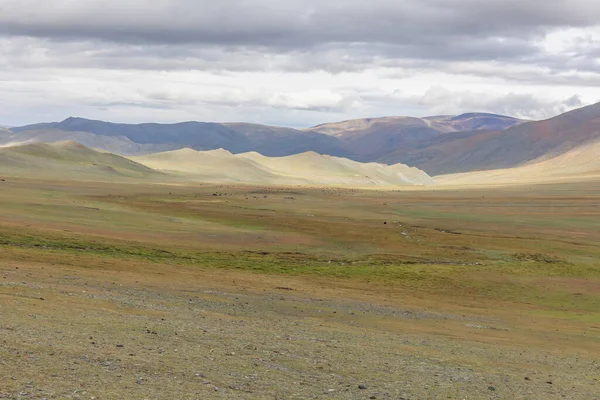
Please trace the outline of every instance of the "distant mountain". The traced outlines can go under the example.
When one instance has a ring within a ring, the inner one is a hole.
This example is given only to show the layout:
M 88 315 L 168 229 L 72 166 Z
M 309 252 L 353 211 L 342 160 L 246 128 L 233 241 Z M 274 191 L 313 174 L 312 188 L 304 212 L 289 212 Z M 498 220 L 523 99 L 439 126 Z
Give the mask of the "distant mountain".
M 252 144 L 245 151 L 255 151 L 266 156 L 277 157 L 297 154 L 309 151 L 313 151 L 322 154 L 344 157 L 350 157 L 353 155 L 345 149 L 343 143 L 338 139 L 316 132 L 305 131 L 289 128 L 275 127 L 255 124 L 241 123 L 229 123 L 223 125 L 228 128 L 243 135 L 250 140 Z
M 363 161 L 370 161 L 377 160 L 392 149 L 408 146 L 439 135 L 444 132 L 435 128 L 432 123 L 419 118 L 405 117 L 390 117 L 386 118 L 346 121 L 339 123 L 321 125 L 310 129 L 310 131 L 323 133 L 340 139 L 347 150 L 354 154 L 356 159 Z
M 502 130 L 525 122 L 515 118 L 493 114 L 475 113 L 470 113 L 457 116 L 438 116 L 422 118 L 406 117 L 389 117 L 353 120 L 316 126 L 308 130 L 322 133 L 336 137 L 343 141 L 346 149 L 355 154 L 355 158 L 362 161 L 387 160 L 393 158 L 388 155 L 398 149 L 403 152 L 422 147 L 422 143 L 449 133 L 459 132 L 467 130 L 492 129 Z M 404 161 L 394 158 L 399 163 Z
M 280 157 L 310 152 L 345 158 L 361 162 L 376 162 L 390 165 L 404 164 L 416 167 L 432 175 L 515 167 L 543 157 L 553 157 L 600 138 L 600 103 L 563 114 L 545 121 L 529 122 L 506 116 L 483 113 L 470 113 L 453 116 L 437 116 L 421 118 L 405 117 L 393 117 L 362 119 L 325 124 L 302 130 L 245 123 L 218 123 L 186 122 L 175 124 L 118 124 L 71 117 L 61 122 L 31 125 L 0 132 L 0 145 L 75 140 L 91 147 L 125 155 L 140 155 L 186 148 L 197 150 L 212 150 L 222 148 L 234 154 L 256 152 L 269 157 Z
M 76 140 L 86 145 L 125 155 L 145 154 L 181 148 L 191 148 L 197 150 L 209 150 L 222 148 L 235 153 L 254 151 L 264 155 L 276 157 L 297 154 L 309 151 L 363 161 L 372 161 L 380 159 L 394 149 L 409 146 L 445 133 L 454 132 L 465 127 L 476 129 L 483 127 L 505 128 L 522 122 L 513 118 L 489 114 L 465 114 L 461 116 L 442 116 L 423 118 L 395 117 L 359 120 L 327 124 L 304 130 L 245 123 L 224 123 L 185 122 L 174 124 L 118 124 L 71 117 L 61 122 L 37 124 L 12 129 L 18 136 L 11 137 L 10 142 L 47 142 L 59 140 Z
M 105 136 L 88 132 L 68 131 L 64 131 L 52 128 L 41 128 L 37 130 L 29 130 L 16 133 L 10 131 L 0 132 L 0 147 L 9 145 L 39 143 L 51 143 L 63 141 L 75 141 L 87 147 L 122 155 L 139 155 L 171 150 L 181 148 L 179 144 L 142 144 L 134 142 L 123 136 Z
M 51 177 L 66 179 L 116 180 L 134 178 L 161 178 L 163 174 L 128 159 L 114 154 L 98 152 L 72 141 L 67 141 L 51 144 L 39 143 L 0 148 L 0 173 L 3 177 L 10 176 Z
M 219 124 L 198 122 L 185 122 L 174 124 L 157 124 L 153 123 L 137 124 L 119 124 L 71 117 L 61 122 L 38 124 L 12 129 L 13 132 L 18 132 L 47 130 L 70 132 L 87 132 L 102 136 L 127 138 L 133 142 L 141 144 L 168 144 L 175 143 L 195 146 L 205 149 L 225 146 L 236 151 L 244 151 L 249 144 L 245 136 Z
M 466 148 L 473 150 L 472 147 L 477 147 L 477 143 L 481 138 L 485 138 L 488 133 L 494 134 L 502 131 L 493 131 L 481 130 L 477 131 L 455 132 L 451 134 L 435 136 L 421 141 L 409 146 L 398 147 L 378 158 L 378 161 L 385 163 L 393 163 L 399 160 L 409 165 L 412 165 L 423 169 L 433 176 L 436 175 L 455 172 L 460 170 L 464 167 L 469 168 L 467 158 L 471 155 Z
M 437 132 L 443 133 L 484 129 L 492 129 L 503 130 L 527 121 L 511 117 L 496 114 L 482 113 L 467 113 L 455 116 L 450 115 L 426 117 L 422 118 L 401 116 L 394 117 L 371 118 L 350 120 L 339 122 L 320 124 L 307 130 L 314 131 L 338 137 L 345 137 L 360 136 L 371 130 L 395 129 L 399 131 L 405 128 L 430 128 Z
M 223 148 L 234 153 L 257 151 L 269 156 L 281 156 L 299 153 L 310 150 L 325 154 L 341 156 L 350 156 L 339 139 L 316 133 L 292 129 L 249 124 L 224 124 L 197 122 L 185 122 L 174 124 L 158 124 L 154 123 L 140 124 L 118 124 L 71 117 L 61 122 L 55 123 L 38 124 L 10 129 L 15 133 L 34 132 L 85 132 L 112 138 L 127 139 L 132 142 L 143 145 L 162 145 L 171 148 L 190 148 L 198 150 L 209 150 Z
M 528 121 L 507 116 L 487 113 L 466 113 L 456 116 L 437 116 L 423 118 L 426 120 L 437 124 L 448 129 L 452 132 L 456 132 L 480 130 L 504 130 Z
M 12 133 L 8 128 L 0 127 L 0 141 L 2 141 L 4 137 L 11 134 Z
M 400 148 L 381 158 L 380 161 L 390 163 L 401 161 L 420 168 L 433 175 L 480 170 L 491 170 L 518 166 L 542 157 L 549 158 L 567 152 L 572 149 L 600 140 L 600 102 L 542 121 L 524 123 L 502 131 L 495 130 L 463 132 L 431 139 L 423 142 L 418 148 Z

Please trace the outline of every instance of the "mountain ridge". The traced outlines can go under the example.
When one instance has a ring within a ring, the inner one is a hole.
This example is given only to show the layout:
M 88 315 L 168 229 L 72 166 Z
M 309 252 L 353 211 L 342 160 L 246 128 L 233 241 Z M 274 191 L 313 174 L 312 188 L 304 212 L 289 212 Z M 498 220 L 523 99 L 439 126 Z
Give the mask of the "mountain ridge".
M 128 156 L 154 153 L 188 147 L 198 150 L 208 150 L 218 148 L 225 148 L 234 153 L 256 151 L 264 155 L 274 157 L 291 155 L 309 151 L 352 159 L 360 162 L 381 161 L 382 156 L 392 148 L 423 139 L 423 128 L 428 131 L 427 138 L 452 131 L 454 129 L 447 120 L 458 116 L 434 116 L 427 119 L 411 117 L 389 117 L 366 119 L 372 124 L 380 124 L 384 121 L 390 121 L 394 124 L 410 126 L 396 129 L 389 139 L 384 135 L 380 138 L 370 137 L 362 140 L 372 143 L 378 143 L 374 151 L 367 151 L 370 147 L 361 142 L 355 144 L 350 137 L 340 138 L 318 131 L 314 128 L 298 129 L 240 122 L 234 123 L 218 123 L 189 121 L 170 124 L 149 123 L 137 124 L 114 123 L 75 117 L 70 117 L 60 122 L 42 123 L 13 128 L 13 137 L 9 139 L 5 138 L 4 143 L 9 142 L 39 141 L 46 142 L 69 139 L 80 141 L 88 146 Z M 509 117 L 486 114 L 473 113 L 469 116 L 485 116 L 485 118 L 496 118 L 502 121 L 509 120 L 513 123 L 520 121 Z M 403 160 L 392 160 L 391 165 Z M 416 124 L 422 128 L 413 129 Z
M 413 164 L 428 171 L 434 175 L 483 170 L 492 170 L 519 166 L 545 156 L 550 157 L 564 153 L 579 146 L 583 146 L 595 140 L 600 138 L 600 103 L 589 105 L 545 120 L 527 122 L 502 131 L 491 131 L 473 132 L 444 146 L 437 146 L 439 156 L 435 161 L 439 167 L 432 166 L 425 162 L 417 162 Z
M 48 142 L 69 139 L 77 140 L 88 146 L 128 156 L 134 156 L 168 151 L 187 147 L 200 151 L 223 148 L 235 154 L 254 152 L 271 157 L 281 157 L 312 151 L 322 154 L 345 158 L 365 163 L 376 162 L 391 165 L 399 163 L 413 166 L 434 175 L 515 167 L 544 156 L 552 157 L 600 137 L 600 102 L 541 121 L 527 121 L 492 113 L 465 113 L 458 115 L 442 115 L 427 117 L 390 117 L 358 119 L 324 124 L 304 129 L 270 126 L 251 123 L 219 123 L 187 121 L 174 124 L 121 124 L 70 117 L 62 122 L 30 125 L 0 132 L 0 145 L 28 142 Z
M 423 117 L 401 116 L 391 116 L 372 118 L 361 118 L 329 123 L 320 124 L 306 129 L 336 136 L 341 135 L 345 132 L 352 132 L 370 128 L 374 125 L 379 124 L 402 123 L 410 123 L 433 128 L 441 132 L 455 132 L 461 130 L 494 129 L 505 129 L 528 121 L 512 117 L 498 114 L 471 112 L 458 115 L 442 115 Z M 471 123 L 469 128 L 459 128 L 459 126 L 468 124 Z
M 61 122 L 48 123 L 29 125 L 11 129 L 14 133 L 55 131 L 78 132 L 86 132 L 102 136 L 121 137 L 142 145 L 172 145 L 176 144 L 180 147 L 188 147 L 198 150 L 209 150 L 219 148 L 224 148 L 235 153 L 245 152 L 255 150 L 270 156 L 284 156 L 310 150 L 341 156 L 350 156 L 339 140 L 328 136 L 294 129 L 254 124 L 238 123 L 230 123 L 224 124 L 192 121 L 169 124 L 148 123 L 138 124 L 120 124 L 74 117 L 70 117 Z

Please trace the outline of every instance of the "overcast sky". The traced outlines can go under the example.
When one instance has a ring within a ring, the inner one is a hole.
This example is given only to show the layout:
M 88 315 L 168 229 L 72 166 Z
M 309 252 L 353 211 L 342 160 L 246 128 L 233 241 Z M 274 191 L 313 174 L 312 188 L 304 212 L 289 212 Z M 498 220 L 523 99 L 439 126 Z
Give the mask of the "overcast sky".
M 299 127 L 325 122 L 369 116 L 404 115 L 419 116 L 484 111 L 535 119 L 549 117 L 570 109 L 600 101 L 600 0 L 583 0 L 187 0 L 0 0 L 0 124 L 15 125 L 44 121 L 56 121 L 75 116 L 122 122 L 228 121 L 245 121 Z

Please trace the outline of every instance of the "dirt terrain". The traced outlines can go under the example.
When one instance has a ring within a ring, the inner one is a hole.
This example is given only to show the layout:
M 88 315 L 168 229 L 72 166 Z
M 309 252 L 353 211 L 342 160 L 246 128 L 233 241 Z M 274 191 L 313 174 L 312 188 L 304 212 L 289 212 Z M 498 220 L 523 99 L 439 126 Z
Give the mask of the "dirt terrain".
M 598 183 L 527 186 L 486 189 L 369 190 L 289 186 L 175 185 L 44 181 L 9 177 L 0 183 L 0 399 L 600 399 L 600 219 Z

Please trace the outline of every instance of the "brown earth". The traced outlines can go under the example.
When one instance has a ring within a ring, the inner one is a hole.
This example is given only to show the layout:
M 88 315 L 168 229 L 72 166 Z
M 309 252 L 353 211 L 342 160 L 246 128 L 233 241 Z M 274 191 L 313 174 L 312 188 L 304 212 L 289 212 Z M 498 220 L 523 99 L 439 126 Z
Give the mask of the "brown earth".
M 307 398 L 376 399 L 595 399 L 598 395 L 600 336 L 600 230 L 597 205 L 600 183 L 570 184 L 476 190 L 379 191 L 353 189 L 226 185 L 163 185 L 44 181 L 10 178 L 0 184 L 0 398 L 31 399 L 219 399 L 303 399 Z

